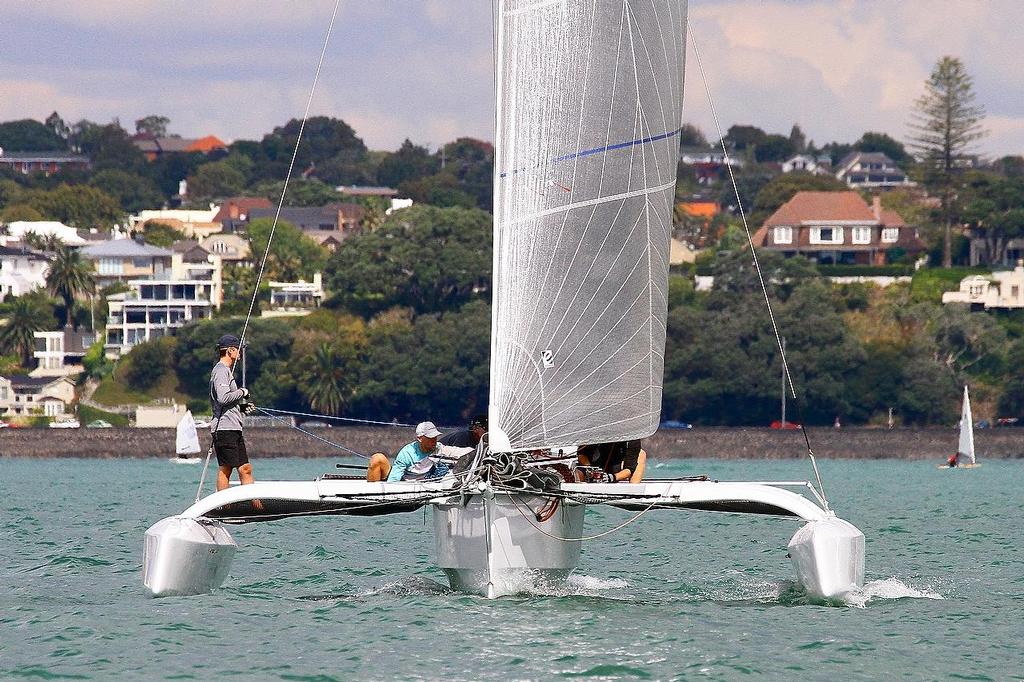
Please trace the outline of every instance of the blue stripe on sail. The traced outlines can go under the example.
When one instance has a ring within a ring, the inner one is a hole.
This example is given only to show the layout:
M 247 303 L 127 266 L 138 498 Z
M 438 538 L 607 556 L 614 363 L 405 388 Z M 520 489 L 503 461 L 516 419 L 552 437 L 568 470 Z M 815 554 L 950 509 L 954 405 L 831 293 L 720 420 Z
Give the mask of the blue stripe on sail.
M 552 159 L 549 163 L 557 163 L 607 152 L 646 144 L 670 138 L 681 134 L 681 127 L 673 131 L 667 132 L 657 135 L 590 149 L 572 153 Z M 500 174 L 502 178 L 532 169 L 516 169 L 510 172 L 504 172 Z

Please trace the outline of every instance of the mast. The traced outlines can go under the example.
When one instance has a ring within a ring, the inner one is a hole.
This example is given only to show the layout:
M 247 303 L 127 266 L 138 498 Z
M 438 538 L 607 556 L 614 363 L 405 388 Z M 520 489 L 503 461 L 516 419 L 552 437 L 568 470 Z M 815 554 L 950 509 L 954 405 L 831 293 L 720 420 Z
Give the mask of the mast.
M 786 378 L 785 363 L 782 361 L 781 376 L 781 425 L 784 429 L 786 425 Z M 783 336 L 781 340 L 782 353 L 783 357 L 785 353 L 786 340 Z

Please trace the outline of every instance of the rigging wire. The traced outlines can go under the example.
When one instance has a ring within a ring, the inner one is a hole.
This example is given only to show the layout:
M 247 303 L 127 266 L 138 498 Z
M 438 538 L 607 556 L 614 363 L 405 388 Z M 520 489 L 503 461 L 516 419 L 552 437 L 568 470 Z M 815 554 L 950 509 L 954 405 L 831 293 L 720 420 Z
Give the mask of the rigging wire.
M 257 279 L 255 283 L 252 297 L 240 337 L 240 344 L 244 344 L 245 337 L 269 255 L 271 246 L 279 221 L 288 187 L 292 174 L 316 88 L 337 15 L 341 0 L 336 0 L 330 22 L 324 39 L 315 74 L 299 129 L 282 190 L 280 199 L 278 203 Z
M 417 424 L 412 424 L 397 422 L 393 421 L 389 422 L 374 420 L 351 418 L 330 415 L 292 411 L 268 408 L 260 408 L 262 411 L 275 413 L 319 418 L 364 424 L 385 426 L 406 427 L 415 427 Z
M 594 535 L 577 538 L 569 538 L 558 536 L 548 532 L 533 522 L 520 506 L 513 493 L 509 492 L 507 494 L 510 500 L 525 520 L 539 532 L 553 539 L 565 542 L 577 542 L 594 540 L 607 536 L 624 528 L 640 518 L 642 516 L 655 507 L 660 498 L 656 498 L 647 507 L 617 526 L 606 531 Z
M 786 380 L 799 414 L 800 404 L 791 375 L 788 362 L 776 319 L 754 244 L 726 145 L 725 139 L 695 38 L 691 23 L 687 17 L 687 30 L 707 97 L 722 149 L 726 166 L 734 192 L 751 255 L 776 340 Z M 801 418 L 800 429 L 803 435 L 808 454 L 817 482 L 821 497 L 826 511 L 830 511 L 820 475 L 806 429 Z
M 254 406 L 256 410 L 262 412 L 272 419 L 279 421 L 300 432 L 314 439 L 362 458 L 369 460 L 370 456 L 351 449 L 343 445 L 336 443 L 289 422 L 282 417 L 270 413 L 280 411 Z

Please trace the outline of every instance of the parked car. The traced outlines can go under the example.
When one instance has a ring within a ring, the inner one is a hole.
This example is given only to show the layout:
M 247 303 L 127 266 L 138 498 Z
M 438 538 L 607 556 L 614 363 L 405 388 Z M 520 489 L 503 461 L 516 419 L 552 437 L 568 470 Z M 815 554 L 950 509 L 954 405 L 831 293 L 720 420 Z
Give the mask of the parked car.
M 801 425 L 793 422 L 785 421 L 787 422 L 782 422 L 778 420 L 770 422 L 770 428 L 774 430 L 801 430 Z
M 85 426 L 88 428 L 113 428 L 111 423 L 101 419 L 97 419 L 90 422 Z
M 660 428 L 667 429 L 691 429 L 693 428 L 692 424 L 680 421 L 674 420 L 668 420 L 660 424 Z
M 3 421 L 0 421 L 0 429 L 10 427 L 10 424 L 7 423 Z
M 1007 418 L 998 418 L 996 421 L 996 425 L 1001 427 L 1010 426 L 1014 426 L 1018 425 L 1019 418 L 1014 417 Z
M 80 428 L 81 425 L 79 421 L 74 419 L 69 420 L 54 421 L 49 424 L 49 428 L 58 428 L 63 429 Z
M 304 428 L 331 428 L 332 425 L 326 422 L 322 421 L 317 421 L 309 421 L 303 422 L 301 426 Z

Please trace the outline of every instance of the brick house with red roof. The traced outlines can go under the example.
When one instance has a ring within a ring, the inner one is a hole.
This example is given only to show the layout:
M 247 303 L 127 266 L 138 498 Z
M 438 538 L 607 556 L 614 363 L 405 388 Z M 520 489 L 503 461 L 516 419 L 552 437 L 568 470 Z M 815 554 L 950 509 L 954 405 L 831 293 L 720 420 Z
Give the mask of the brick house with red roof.
M 892 249 L 899 249 L 912 255 L 924 251 L 925 245 L 918 237 L 916 228 L 907 225 L 898 213 L 882 208 L 878 196 L 870 206 L 857 192 L 805 192 L 797 194 L 772 214 L 756 232 L 753 238 L 756 247 L 781 252 L 787 256 L 801 254 L 820 264 L 886 265 Z

